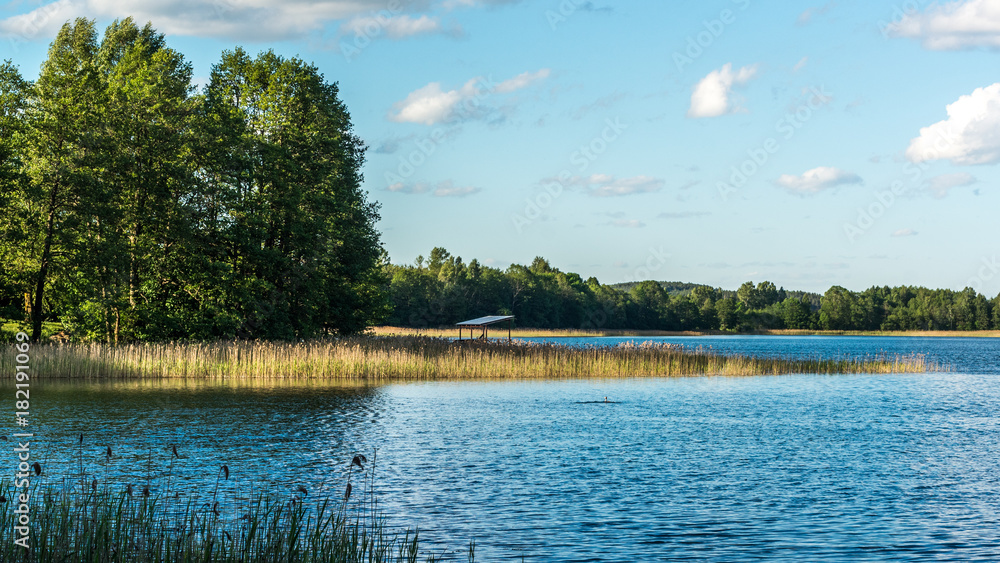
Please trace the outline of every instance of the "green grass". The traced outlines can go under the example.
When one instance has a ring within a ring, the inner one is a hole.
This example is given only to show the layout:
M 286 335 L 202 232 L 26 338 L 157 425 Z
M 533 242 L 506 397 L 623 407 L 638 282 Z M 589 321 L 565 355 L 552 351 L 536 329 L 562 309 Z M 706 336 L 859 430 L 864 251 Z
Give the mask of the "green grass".
M 422 557 L 418 530 L 392 532 L 374 497 L 374 461 L 368 468 L 350 466 L 358 476 L 355 494 L 349 499 L 310 501 L 304 486 L 295 496 L 255 492 L 245 496 L 220 494 L 217 482 L 215 490 L 177 491 L 171 488 L 168 470 L 165 487 L 152 492 L 162 480 L 136 486 L 105 481 L 100 485 L 81 468 L 82 473 L 65 478 L 59 487 L 44 473 L 35 477 L 30 491 L 30 551 L 15 544 L 17 519 L 14 502 L 17 491 L 9 481 L 0 490 L 5 508 L 0 523 L 0 561 L 12 563 L 88 562 L 101 563 L 238 563 L 298 563 L 349 562 L 416 563 Z M 468 561 L 474 561 L 475 542 L 468 545 Z M 228 479 L 228 469 L 220 470 L 217 480 Z M 423 561 L 434 562 L 434 553 L 423 555 Z
M 672 344 L 624 344 L 613 347 L 571 348 L 554 344 L 496 341 L 457 341 L 424 337 L 356 337 L 291 343 L 228 341 L 209 343 L 170 343 L 125 345 L 89 344 L 45 344 L 32 346 L 30 353 L 32 381 L 63 378 L 78 379 L 188 379 L 230 381 L 315 380 L 367 383 L 408 380 L 668 377 L 708 375 L 745 376 L 802 373 L 836 374 L 849 373 L 918 373 L 938 369 L 919 356 L 858 358 L 849 360 L 760 358 L 737 355 L 721 355 L 708 350 L 691 351 Z M 11 366 L 15 349 L 9 346 L 0 350 L 0 362 Z
M 25 322 L 6 319 L 0 319 L 0 342 L 14 342 L 17 332 L 22 332 L 31 335 L 31 327 Z M 48 340 L 63 332 L 64 328 L 62 324 L 57 322 L 43 322 L 42 327 L 42 340 Z

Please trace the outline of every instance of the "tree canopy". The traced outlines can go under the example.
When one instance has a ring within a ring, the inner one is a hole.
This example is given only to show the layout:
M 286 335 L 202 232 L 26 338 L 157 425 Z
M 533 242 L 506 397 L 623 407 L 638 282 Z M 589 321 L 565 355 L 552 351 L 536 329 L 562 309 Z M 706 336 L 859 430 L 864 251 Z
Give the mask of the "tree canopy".
M 957 291 L 907 287 L 875 287 L 857 293 L 835 285 L 823 295 L 787 290 L 768 281 L 744 283 L 735 291 L 688 283 L 646 281 L 604 286 L 594 278 L 583 280 L 578 274 L 562 272 L 539 256 L 528 266 L 514 264 L 504 270 L 484 266 L 474 259 L 467 263 L 442 248 L 434 248 L 428 261 L 420 257 L 412 266 L 390 266 L 392 311 L 388 322 L 401 327 L 436 327 L 488 314 L 514 314 L 519 326 L 561 329 L 624 329 L 678 331 L 711 330 L 747 331 L 771 329 L 878 330 L 977 330 L 1000 329 L 1000 295 L 990 300 L 971 289 Z
M 10 60 L 0 66 L 0 264 L 0 303 L 5 317 L 27 316 L 37 340 L 43 321 L 59 321 L 75 338 L 113 341 L 178 338 L 290 338 L 361 331 L 386 313 L 384 254 L 375 225 L 379 209 L 361 189 L 365 147 L 354 131 L 336 84 L 329 84 L 315 66 L 267 51 L 253 58 L 240 48 L 225 52 L 212 71 L 210 83 L 200 93 L 192 84 L 192 66 L 148 24 L 140 28 L 130 18 L 113 22 L 99 39 L 93 20 L 79 19 L 62 26 L 34 83 L 25 81 Z

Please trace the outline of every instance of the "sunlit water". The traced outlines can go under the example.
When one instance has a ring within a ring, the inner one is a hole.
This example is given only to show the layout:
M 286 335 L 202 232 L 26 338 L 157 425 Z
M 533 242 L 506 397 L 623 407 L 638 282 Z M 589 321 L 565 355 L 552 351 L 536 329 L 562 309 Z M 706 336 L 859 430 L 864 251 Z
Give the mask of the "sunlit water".
M 524 561 L 769 560 L 998 560 L 1000 542 L 1000 339 L 822 338 L 721 337 L 704 339 L 663 339 L 722 351 L 811 356 L 926 353 L 930 360 L 952 366 L 953 372 L 882 376 L 835 376 L 721 377 L 635 380 L 401 384 L 364 389 L 282 387 L 261 389 L 111 385 L 36 385 L 32 390 L 33 429 L 40 437 L 32 446 L 52 481 L 83 468 L 98 477 L 163 487 L 169 469 L 172 489 L 191 495 L 212 493 L 221 464 L 230 466 L 233 478 L 220 484 L 220 497 L 244 495 L 251 483 L 291 494 L 301 484 L 313 495 L 342 495 L 351 456 L 377 450 L 376 485 L 391 526 L 419 526 L 426 548 L 455 555 L 475 538 L 478 561 Z M 116 454 L 107 468 L 102 454 L 109 444 Z M 184 458 L 171 462 L 169 444 L 175 444 Z M 13 453 L 5 464 L 14 471 Z

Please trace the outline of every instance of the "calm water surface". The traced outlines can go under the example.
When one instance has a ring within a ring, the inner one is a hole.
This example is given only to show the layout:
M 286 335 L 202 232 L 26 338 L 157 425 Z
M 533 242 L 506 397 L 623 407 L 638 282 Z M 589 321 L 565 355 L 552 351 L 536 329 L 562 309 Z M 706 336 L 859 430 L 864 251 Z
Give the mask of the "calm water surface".
M 816 560 L 998 560 L 1000 545 L 1000 340 L 824 337 L 711 337 L 676 341 L 721 351 L 814 356 L 921 352 L 955 370 L 947 373 L 881 376 L 796 376 L 539 382 L 399 384 L 373 388 L 281 387 L 261 389 L 111 385 L 49 385 L 32 388 L 34 429 L 42 438 L 33 445 L 54 480 L 80 464 L 79 433 L 86 435 L 82 455 L 87 471 L 137 483 L 168 468 L 168 444 L 177 444 L 184 458 L 174 463 L 172 487 L 193 493 L 213 487 L 220 464 L 227 463 L 234 473 L 222 494 L 238 496 L 252 483 L 290 492 L 301 483 L 313 493 L 342 494 L 351 455 L 378 451 L 377 490 L 393 525 L 419 526 L 428 548 L 460 550 L 474 537 L 479 561 L 524 561 Z M 101 456 L 106 444 L 118 452 L 110 467 L 104 468 Z M 589 403 L 607 397 L 615 403 Z

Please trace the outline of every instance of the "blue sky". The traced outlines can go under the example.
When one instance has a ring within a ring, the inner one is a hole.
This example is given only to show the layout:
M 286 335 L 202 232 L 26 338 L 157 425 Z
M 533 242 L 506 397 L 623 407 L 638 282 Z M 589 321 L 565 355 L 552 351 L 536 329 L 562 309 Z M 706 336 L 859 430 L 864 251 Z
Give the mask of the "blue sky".
M 730 288 L 750 280 L 821 292 L 836 283 L 857 291 L 873 285 L 919 285 L 957 289 L 970 286 L 992 297 L 1000 292 L 998 163 L 1000 159 L 1000 0 L 777 2 L 747 0 L 673 1 L 539 0 L 218 0 L 209 3 L 186 0 L 64 0 L 54 3 L 13 0 L 0 9 L 0 57 L 12 59 L 33 79 L 58 26 L 76 16 L 95 18 L 101 26 L 125 15 L 152 22 L 193 63 L 197 79 L 203 83 L 223 50 L 240 44 L 252 53 L 268 49 L 316 63 L 328 80 L 338 82 L 359 136 L 369 144 L 365 188 L 381 205 L 383 242 L 395 263 L 409 263 L 436 245 L 500 268 L 544 255 L 554 266 L 608 283 L 640 279 L 691 281 Z

